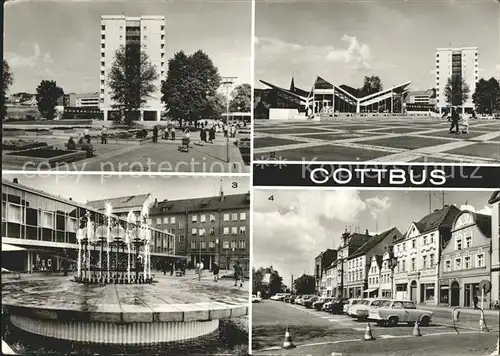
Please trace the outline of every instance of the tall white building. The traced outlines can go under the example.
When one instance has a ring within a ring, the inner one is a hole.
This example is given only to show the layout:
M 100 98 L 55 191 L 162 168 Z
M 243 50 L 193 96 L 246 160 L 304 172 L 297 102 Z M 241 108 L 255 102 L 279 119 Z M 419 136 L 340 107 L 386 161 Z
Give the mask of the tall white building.
M 444 90 L 448 79 L 454 76 L 460 76 L 470 88 L 467 101 L 463 105 L 467 112 L 474 108 L 472 97 L 475 90 L 478 79 L 478 47 L 466 47 L 462 48 L 436 48 L 436 76 L 437 106 L 440 112 L 449 105 L 444 94 Z
M 155 66 L 160 77 L 154 83 L 157 89 L 152 96 L 140 110 L 140 121 L 159 121 L 161 117 L 162 106 L 161 99 L 161 85 L 165 78 L 167 65 L 166 63 L 165 46 L 166 39 L 165 32 L 165 16 L 152 16 L 128 17 L 121 15 L 106 15 L 101 17 L 101 52 L 100 75 L 100 108 L 104 115 L 104 120 L 107 120 L 109 114 L 113 109 L 110 89 L 108 85 L 108 75 L 114 61 L 116 51 L 122 46 L 139 43 L 141 47 L 141 51 L 146 53 L 153 65 Z

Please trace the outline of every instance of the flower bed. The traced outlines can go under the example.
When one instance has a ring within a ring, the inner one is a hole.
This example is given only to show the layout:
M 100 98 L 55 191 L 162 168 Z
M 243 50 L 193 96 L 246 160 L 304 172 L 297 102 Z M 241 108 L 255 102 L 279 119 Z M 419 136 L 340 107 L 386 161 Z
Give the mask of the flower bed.
M 67 153 L 72 152 L 74 151 L 69 151 L 55 148 L 51 147 L 46 147 L 48 148 L 44 148 L 33 150 L 29 150 L 21 152 L 16 152 L 11 154 L 18 156 L 30 157 L 47 158 L 51 158 L 64 155 Z
M 2 149 L 5 150 L 15 150 L 13 151 L 21 150 L 25 150 L 33 148 L 42 147 L 47 146 L 47 143 L 35 141 L 27 140 L 9 140 L 7 141 L 3 141 L 2 144 Z

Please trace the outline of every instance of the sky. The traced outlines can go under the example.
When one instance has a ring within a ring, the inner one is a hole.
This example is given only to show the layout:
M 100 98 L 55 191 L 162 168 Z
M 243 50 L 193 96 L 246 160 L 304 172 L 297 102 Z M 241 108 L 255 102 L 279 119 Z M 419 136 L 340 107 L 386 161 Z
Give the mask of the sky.
M 347 190 L 254 190 L 252 195 L 253 203 L 253 264 L 255 268 L 273 266 L 283 278 L 284 283 L 290 287 L 291 275 L 298 279 L 303 273 L 312 275 L 314 271 L 314 258 L 327 248 L 335 249 L 339 246 L 341 234 L 345 231 L 346 226 L 352 231 L 357 230 L 362 234 L 367 230 L 371 233 L 382 232 L 396 226 L 401 233 L 405 233 L 412 221 L 418 221 L 434 209 L 439 209 L 443 206 L 443 194 L 439 191 L 433 191 L 429 197 L 429 191 L 391 190 Z M 488 191 L 459 192 L 453 191 L 445 191 L 444 204 L 451 205 L 491 215 L 491 207 L 486 204 L 492 193 Z M 273 200 L 268 199 L 273 195 Z
M 232 177 L 172 176 L 144 175 L 140 177 L 127 175 L 106 175 L 52 174 L 36 173 L 18 173 L 14 174 L 3 174 L 3 178 L 11 182 L 14 178 L 18 178 L 19 183 L 43 191 L 82 203 L 92 200 L 98 200 L 117 197 L 150 193 L 160 201 L 167 199 L 173 200 L 206 197 L 219 195 L 222 180 L 222 188 L 225 195 L 249 193 L 250 187 L 248 177 L 236 176 Z M 237 187 L 233 189 L 233 183 L 237 183 Z
M 362 86 L 364 76 L 378 75 L 386 88 L 412 80 L 412 90 L 433 89 L 435 81 L 435 49 L 442 47 L 479 47 L 479 77 L 489 78 L 493 76 L 500 78 L 500 3 L 495 0 L 376 0 L 326 1 L 310 0 L 288 1 L 256 1 L 255 72 L 255 88 L 266 88 L 258 80 L 263 80 L 288 89 L 291 77 L 295 76 L 295 85 L 309 92 L 317 75 L 337 85 L 346 84 L 357 88 Z
M 99 91 L 100 59 L 100 25 L 101 15 L 123 14 L 127 16 L 162 15 L 166 16 L 166 57 L 170 59 L 177 51 L 184 50 L 188 55 L 200 49 L 206 52 L 218 68 L 221 76 L 238 77 L 236 84 L 251 83 L 251 4 L 250 0 L 232 1 L 225 0 L 167 1 L 136 0 L 127 2 L 114 0 L 102 1 L 85 0 L 59 1 L 15 0 L 8 3 L 4 10 L 4 57 L 11 67 L 14 77 L 14 83 L 10 89 L 10 94 L 23 91 L 33 93 L 42 79 L 56 80 L 57 84 L 67 93 L 73 92 L 78 93 Z

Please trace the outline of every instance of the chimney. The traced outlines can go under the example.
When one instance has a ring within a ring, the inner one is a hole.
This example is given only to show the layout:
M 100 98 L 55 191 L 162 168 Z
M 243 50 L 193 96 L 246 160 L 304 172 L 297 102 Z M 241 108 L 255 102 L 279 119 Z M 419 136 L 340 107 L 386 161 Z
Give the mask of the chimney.
M 18 178 L 14 178 L 13 181 L 14 184 L 19 184 Z
M 368 235 L 369 235 L 369 230 L 367 228 L 365 234 Z
M 155 197 L 154 206 L 155 207 L 157 207 L 158 203 L 158 199 L 156 198 Z
M 72 201 L 72 198 L 70 196 L 69 200 Z

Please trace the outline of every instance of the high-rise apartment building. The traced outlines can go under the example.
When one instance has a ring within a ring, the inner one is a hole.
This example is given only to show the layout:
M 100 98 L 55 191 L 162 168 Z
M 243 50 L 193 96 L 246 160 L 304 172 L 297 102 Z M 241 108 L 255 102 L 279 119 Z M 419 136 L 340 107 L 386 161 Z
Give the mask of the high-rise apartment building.
M 161 98 L 161 85 L 166 75 L 165 34 L 165 16 L 152 16 L 128 17 L 121 15 L 106 15 L 101 17 L 101 52 L 100 75 L 100 108 L 104 115 L 104 120 L 108 120 L 109 114 L 113 112 L 113 102 L 111 92 L 108 83 L 108 78 L 110 70 L 114 61 L 116 51 L 122 46 L 134 44 L 139 44 L 142 52 L 146 53 L 151 63 L 155 66 L 159 76 L 155 83 L 156 90 L 147 101 L 140 110 L 140 121 L 159 121 L 161 116 L 162 107 Z
M 463 48 L 438 48 L 436 51 L 436 78 L 437 106 L 441 114 L 443 108 L 450 106 L 450 104 L 446 102 L 446 98 L 444 92 L 448 79 L 452 77 L 458 76 L 462 78 L 469 87 L 470 91 L 467 99 L 463 106 L 467 112 L 474 108 L 472 96 L 475 91 L 476 84 L 478 80 L 478 47 L 465 47 Z

